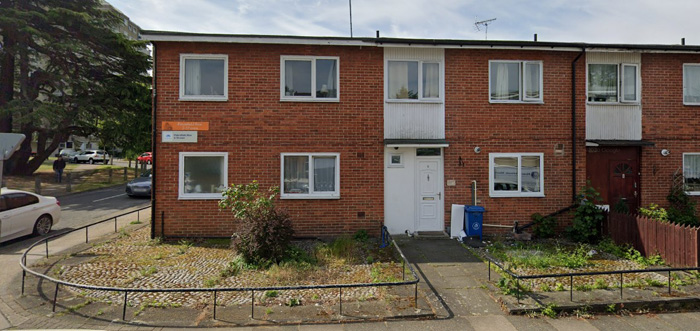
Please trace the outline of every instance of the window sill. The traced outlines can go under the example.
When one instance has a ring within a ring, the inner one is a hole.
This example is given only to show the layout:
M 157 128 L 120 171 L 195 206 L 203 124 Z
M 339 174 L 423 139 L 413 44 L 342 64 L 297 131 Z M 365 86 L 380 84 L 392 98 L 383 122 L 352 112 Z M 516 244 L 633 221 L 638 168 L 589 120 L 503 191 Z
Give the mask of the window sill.
M 410 99 L 406 100 L 400 99 L 385 99 L 385 103 L 407 104 L 444 104 L 443 100 L 422 100 Z
M 222 199 L 223 195 L 221 194 L 203 194 L 199 195 L 180 195 L 178 196 L 178 200 L 218 200 Z
M 179 101 L 185 101 L 183 102 L 192 101 L 200 101 L 219 102 L 227 102 L 229 98 L 225 97 L 186 97 L 180 96 Z
M 514 101 L 516 100 L 510 101 L 505 101 L 493 100 L 489 100 L 489 103 L 494 104 L 533 104 L 537 105 L 544 104 L 544 102 L 542 101 L 520 101 L 522 100 Z
M 700 191 L 686 191 L 686 195 L 687 194 L 691 196 L 700 196 Z
M 683 105 L 686 106 L 700 106 L 700 103 L 692 102 L 684 102 Z
M 281 97 L 280 102 L 302 102 L 321 103 L 338 103 L 340 102 L 339 98 L 282 98 Z
M 285 200 L 285 199 L 292 200 L 309 200 L 322 199 L 326 200 L 331 199 L 340 199 L 340 195 L 316 195 L 300 194 L 298 195 L 282 195 L 281 194 L 280 199 Z
M 500 194 L 495 194 L 492 192 L 490 192 L 489 197 L 494 198 L 543 198 L 546 196 L 542 193 L 522 193 Z
M 586 104 L 589 105 L 599 105 L 604 106 L 608 105 L 623 106 L 638 106 L 642 104 L 639 102 L 595 102 L 587 101 Z

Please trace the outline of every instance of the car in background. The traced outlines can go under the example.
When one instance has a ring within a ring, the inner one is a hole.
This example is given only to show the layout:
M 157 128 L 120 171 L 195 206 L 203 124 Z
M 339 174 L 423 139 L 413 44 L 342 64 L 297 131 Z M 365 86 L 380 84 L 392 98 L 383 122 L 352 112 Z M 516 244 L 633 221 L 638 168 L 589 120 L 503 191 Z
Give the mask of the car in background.
M 127 183 L 126 188 L 126 194 L 130 197 L 135 197 L 139 196 L 146 197 L 151 197 L 152 178 L 152 174 L 151 169 L 144 171 L 141 176 Z
M 152 152 L 144 152 L 146 153 L 142 153 L 139 157 L 138 155 L 137 159 L 140 163 L 144 163 L 151 164 L 152 162 Z
M 62 158 L 68 162 L 73 162 L 76 155 L 80 152 L 73 149 L 65 148 L 67 149 L 62 149 L 58 154 L 57 156 L 61 156 Z
M 110 155 L 103 150 L 86 150 L 76 154 L 73 158 L 73 163 L 89 163 L 93 164 L 97 162 L 101 162 L 105 164 L 109 163 Z
M 6 241 L 27 235 L 33 234 L 38 235 L 44 235 L 50 232 L 52 226 L 59 222 L 61 214 L 60 202 L 54 197 L 44 196 L 29 192 L 4 188 L 0 188 L 0 242 Z

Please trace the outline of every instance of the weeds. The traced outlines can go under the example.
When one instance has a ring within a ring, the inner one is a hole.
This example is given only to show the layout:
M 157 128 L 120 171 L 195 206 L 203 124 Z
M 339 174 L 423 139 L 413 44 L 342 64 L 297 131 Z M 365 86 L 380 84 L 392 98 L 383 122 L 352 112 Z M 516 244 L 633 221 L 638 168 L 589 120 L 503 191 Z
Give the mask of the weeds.
M 291 298 L 284 304 L 289 307 L 293 307 L 301 305 L 301 303 L 300 299 L 295 298 Z
M 143 277 L 147 277 L 157 272 L 157 268 L 154 266 L 148 266 L 150 267 L 145 267 L 140 270 L 140 275 Z
M 542 315 L 551 318 L 557 318 L 558 316 L 558 312 L 556 311 L 557 305 L 552 303 L 553 304 L 549 304 L 542 309 L 541 312 Z

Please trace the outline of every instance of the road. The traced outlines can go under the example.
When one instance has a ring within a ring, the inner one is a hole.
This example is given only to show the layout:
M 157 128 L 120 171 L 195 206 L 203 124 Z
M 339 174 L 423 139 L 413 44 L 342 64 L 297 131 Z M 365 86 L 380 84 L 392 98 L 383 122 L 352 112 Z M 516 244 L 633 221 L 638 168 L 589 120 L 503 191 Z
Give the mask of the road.
M 97 221 L 104 219 L 128 209 L 144 207 L 150 204 L 149 198 L 130 198 L 125 193 L 125 184 L 113 187 L 68 195 L 59 198 L 62 210 L 61 220 L 53 229 L 58 230 L 68 228 L 76 228 Z

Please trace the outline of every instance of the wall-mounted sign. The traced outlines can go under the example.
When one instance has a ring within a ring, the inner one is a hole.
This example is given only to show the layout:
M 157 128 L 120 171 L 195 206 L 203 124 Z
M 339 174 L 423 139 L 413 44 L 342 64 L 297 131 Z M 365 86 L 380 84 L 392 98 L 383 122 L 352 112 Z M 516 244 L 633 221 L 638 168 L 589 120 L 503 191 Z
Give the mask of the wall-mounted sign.
M 162 143 L 197 143 L 197 131 L 162 131 Z
M 209 122 L 166 122 L 168 121 L 162 123 L 162 130 L 167 131 L 209 131 Z

